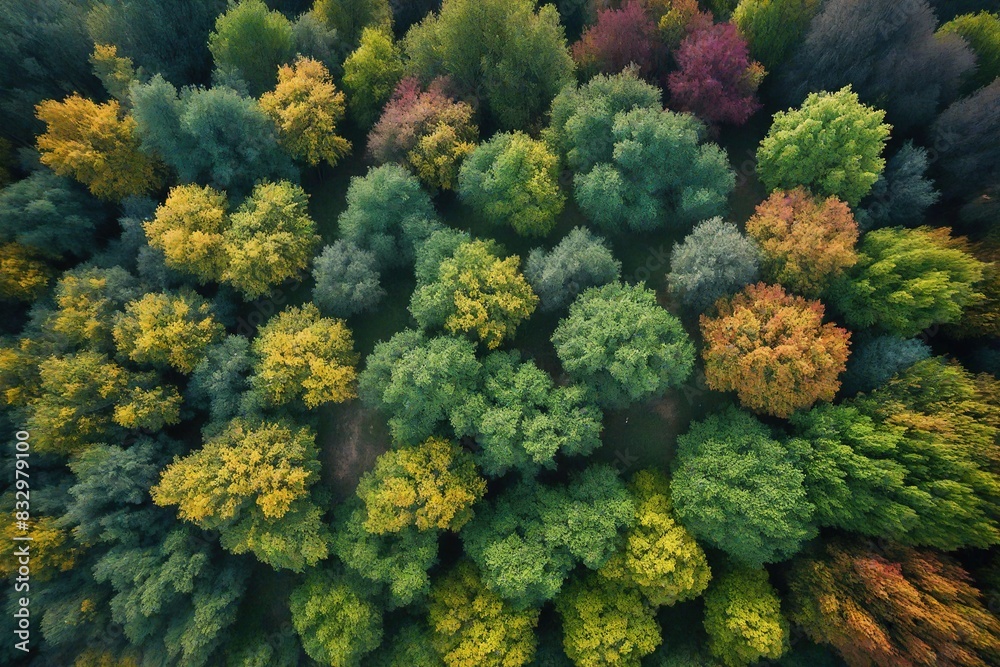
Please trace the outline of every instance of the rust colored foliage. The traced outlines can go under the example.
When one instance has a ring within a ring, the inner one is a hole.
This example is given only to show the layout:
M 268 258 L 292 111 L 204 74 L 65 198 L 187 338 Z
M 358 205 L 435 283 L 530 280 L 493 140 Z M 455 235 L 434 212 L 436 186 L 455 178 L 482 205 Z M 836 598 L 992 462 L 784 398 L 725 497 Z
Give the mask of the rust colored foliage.
M 765 277 L 797 293 L 810 297 L 818 297 L 831 279 L 840 275 L 858 260 L 854 247 L 858 239 L 858 228 L 850 209 L 845 203 L 833 196 L 823 199 L 814 198 L 805 188 L 799 187 L 790 191 L 776 191 L 766 200 L 760 204 L 746 225 L 747 232 L 760 246 L 763 257 L 762 268 Z
M 824 306 L 819 302 L 787 294 L 781 286 L 759 283 L 747 287 L 735 296 L 716 301 L 716 316 L 701 315 L 700 324 L 705 344 L 703 354 L 707 384 L 712 390 L 735 391 L 743 405 L 759 413 L 788 418 L 796 409 L 808 407 L 818 400 L 830 401 L 840 386 L 838 376 L 845 369 L 851 333 L 831 323 L 823 324 Z
M 640 0 L 630 0 L 620 9 L 609 8 L 598 12 L 596 23 L 586 29 L 581 38 L 572 48 L 573 58 L 586 79 L 597 73 L 616 74 L 631 64 L 637 65 L 640 76 L 647 78 L 657 70 L 663 61 L 665 51 L 659 37 L 656 23 L 647 13 Z
M 828 545 L 823 556 L 798 562 L 790 575 L 792 620 L 801 626 L 814 641 L 833 645 L 851 667 L 877 666 L 882 667 L 983 667 L 1000 664 L 1000 621 L 983 606 L 979 591 L 971 585 L 969 575 L 949 558 L 933 552 L 885 543 L 876 548 L 872 545 L 836 542 Z

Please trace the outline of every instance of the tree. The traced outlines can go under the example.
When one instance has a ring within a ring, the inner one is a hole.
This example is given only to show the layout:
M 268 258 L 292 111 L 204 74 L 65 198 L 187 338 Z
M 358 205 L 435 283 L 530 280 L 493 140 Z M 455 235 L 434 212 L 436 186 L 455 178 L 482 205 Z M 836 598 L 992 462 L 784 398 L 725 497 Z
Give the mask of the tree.
M 662 67 L 666 52 L 659 38 L 657 24 L 648 13 L 641 0 L 631 0 L 623 3 L 621 9 L 607 8 L 597 12 L 596 22 L 585 28 L 580 40 L 573 45 L 572 52 L 583 79 L 587 79 L 596 74 L 616 74 L 631 65 L 638 67 L 638 73 L 644 78 L 649 79 Z
M 529 664 L 534 656 L 536 641 L 534 630 L 538 619 L 538 609 L 517 610 L 483 585 L 476 568 L 466 560 L 461 562 L 434 584 L 428 608 L 428 618 L 432 632 L 431 643 L 447 667 L 518 667 Z
M 984 667 L 1000 659 L 1000 622 L 983 606 L 979 591 L 970 584 L 970 577 L 962 568 L 945 556 L 886 543 L 876 551 L 861 544 L 837 541 L 828 544 L 821 555 L 798 562 L 790 575 L 791 618 L 815 641 L 832 645 L 849 665 L 882 664 L 952 664 Z
M 703 593 L 709 583 L 711 572 L 704 552 L 692 535 L 676 520 L 670 495 L 669 481 L 663 473 L 652 469 L 641 470 L 633 475 L 628 487 L 636 506 L 635 524 L 626 532 L 623 547 L 613 555 L 599 572 L 603 577 L 628 587 L 635 587 L 653 605 L 672 605 L 680 601 L 696 598 Z
M 760 251 L 755 243 L 739 232 L 735 225 L 724 221 L 719 216 L 699 223 L 680 243 L 674 244 L 670 257 L 670 271 L 666 277 L 670 292 L 692 311 L 702 313 L 720 298 L 729 296 L 759 278 Z
M 834 196 L 819 201 L 804 188 L 800 187 L 790 191 L 776 191 L 756 208 L 755 213 L 746 223 L 747 234 L 757 242 L 762 254 L 762 271 L 766 279 L 808 297 L 817 298 L 827 285 L 856 263 L 857 259 L 854 247 L 858 239 L 858 227 L 848 206 Z
M 745 667 L 755 663 L 762 658 L 778 659 L 788 650 L 789 630 L 788 624 L 780 612 L 780 603 L 777 592 L 770 584 L 766 570 L 741 567 L 722 574 L 714 580 L 706 593 L 704 626 L 708 634 L 708 646 L 712 654 L 728 667 Z
M 633 231 L 650 231 L 668 224 L 679 227 L 723 212 L 736 179 L 725 154 L 715 143 L 700 144 L 705 127 L 692 115 L 648 108 L 640 108 L 615 115 L 611 129 L 612 143 L 588 171 L 578 170 L 574 178 L 575 199 L 583 212 L 599 226 L 610 231 L 618 231 L 624 223 Z
M 565 201 L 558 184 L 558 159 L 542 141 L 534 140 L 522 132 L 498 134 L 476 148 L 464 162 L 459 173 L 459 192 L 463 201 L 469 204 L 493 224 L 502 225 L 509 224 L 518 234 L 544 236 L 553 230 Z
M 56 175 L 47 169 L 40 169 L 29 176 L 0 190 L 0 238 L 17 243 L 47 256 L 73 255 L 77 257 L 87 257 L 96 247 L 95 231 L 104 219 L 104 212 L 97 201 L 71 181 Z
M 258 184 L 250 195 L 231 216 L 230 225 L 224 235 L 224 247 L 228 265 L 221 279 L 232 285 L 246 297 L 252 299 L 265 294 L 275 285 L 299 275 L 306 267 L 319 240 L 314 222 L 309 215 L 307 206 L 308 196 L 301 187 L 286 181 Z
M 228 203 L 226 195 L 208 186 L 180 185 L 171 189 L 164 203 L 157 207 L 153 218 L 144 222 L 143 227 L 150 246 L 163 252 L 165 262 L 169 267 L 194 275 L 200 283 L 220 280 L 228 264 L 224 249 L 225 233 L 229 226 L 227 211 Z
M 300 307 L 289 307 L 277 314 L 262 327 L 253 341 L 254 371 L 250 379 L 251 386 L 263 395 L 267 403 L 278 406 L 300 399 L 310 409 L 329 402 L 340 403 L 355 397 L 356 366 L 358 357 L 353 348 L 353 337 L 343 320 L 322 318 L 317 307 L 310 302 Z
M 308 656 L 319 663 L 333 667 L 358 667 L 365 655 L 378 647 L 382 640 L 382 611 L 363 595 L 345 578 L 324 570 L 314 570 L 304 581 L 292 591 L 289 601 L 293 624 L 302 641 L 303 648 Z
M 1000 231 L 993 230 L 985 238 L 971 246 L 970 251 L 979 260 L 987 263 L 984 267 L 982 280 L 977 287 L 984 297 L 966 307 L 958 324 L 950 328 L 949 333 L 955 337 L 996 336 L 1000 335 Z
M 801 100 L 808 91 L 836 90 L 850 84 L 864 102 L 885 107 L 887 117 L 894 126 L 905 131 L 930 122 L 940 105 L 948 103 L 957 91 L 961 75 L 973 66 L 974 56 L 962 40 L 954 35 L 934 36 L 937 22 L 933 11 L 926 0 L 878 0 L 874 2 L 858 3 L 851 0 L 837 0 L 824 4 L 810 24 L 805 40 L 799 48 L 782 84 L 791 103 Z
M 845 395 L 851 395 L 861 392 L 868 392 L 882 385 L 892 377 L 918 361 L 931 357 L 931 350 L 925 341 L 918 338 L 905 339 L 894 335 L 878 335 L 874 336 L 859 337 L 855 342 L 845 372 L 842 377 L 842 390 Z
M 341 39 L 351 48 L 358 43 L 366 26 L 387 31 L 392 28 L 392 13 L 389 0 L 316 0 L 313 10 L 318 17 L 337 32 Z
M 527 127 L 538 118 L 561 87 L 572 79 L 573 65 L 556 9 L 544 6 L 537 10 L 531 0 L 445 0 L 439 13 L 430 15 L 409 30 L 402 46 L 408 58 L 408 71 L 419 76 L 426 81 L 443 73 L 451 78 L 461 95 L 476 99 L 486 118 L 503 130 L 514 130 Z
M 845 370 L 851 333 L 831 323 L 822 324 L 825 308 L 822 303 L 787 294 L 781 287 L 759 283 L 748 287 L 731 298 L 723 298 L 716 303 L 714 316 L 700 315 L 700 326 L 705 345 L 702 352 L 708 386 L 715 391 L 736 391 L 741 403 L 757 412 L 784 417 L 815 402 L 832 400 L 840 385 L 837 378 Z
M 795 460 L 786 447 L 772 437 L 767 427 L 746 412 L 730 407 L 726 411 L 692 424 L 688 432 L 678 438 L 677 458 L 670 488 L 678 519 L 695 537 L 716 548 L 723 550 L 739 564 L 759 568 L 762 564 L 787 560 L 817 533 L 812 524 L 813 506 L 808 500 L 804 484 L 804 475 L 795 465 Z
M 177 505 L 179 517 L 207 530 L 221 530 L 222 546 L 236 554 L 253 552 L 259 560 L 276 568 L 285 568 L 298 572 L 327 557 L 330 534 L 322 519 L 323 510 L 310 498 L 310 488 L 318 479 L 320 466 L 316 456 L 315 435 L 308 427 L 296 427 L 282 421 L 253 423 L 237 418 L 230 422 L 223 432 L 205 442 L 202 448 L 174 461 L 163 470 L 160 480 L 150 491 L 154 502 L 161 506 Z
M 292 23 L 278 11 L 269 9 L 263 0 L 240 0 L 216 18 L 214 31 L 209 35 L 208 44 L 217 70 L 239 77 L 245 82 L 251 95 L 257 97 L 274 86 L 279 66 L 289 61 L 294 52 Z
M 564 369 L 569 375 L 590 389 L 601 406 L 612 408 L 623 408 L 634 402 L 662 396 L 670 388 L 680 386 L 691 373 L 694 361 L 694 348 L 679 320 L 657 304 L 655 293 L 641 284 L 634 286 L 612 283 L 607 285 L 588 289 L 571 304 L 568 316 L 559 323 L 552 337 L 552 342 Z
M 340 317 L 348 317 L 366 311 L 373 310 L 386 295 L 381 285 L 377 259 L 374 253 L 361 249 L 350 241 L 339 239 L 332 245 L 326 246 L 314 261 L 312 274 L 314 278 L 313 301 L 324 314 Z
M 204 357 L 191 374 L 185 398 L 188 404 L 200 408 L 208 408 L 212 423 L 224 424 L 243 412 L 249 412 L 244 409 L 244 395 L 250 388 L 248 377 L 252 367 L 252 360 L 250 350 L 250 343 L 244 336 L 230 335 L 221 341 L 207 348 Z
M 643 657 L 652 653 L 661 642 L 660 627 L 655 616 L 655 609 L 635 588 L 621 587 L 595 573 L 588 573 L 585 577 L 570 584 L 556 599 L 556 608 L 562 617 L 564 650 L 577 667 L 601 667 L 605 665 L 617 665 L 623 667 L 639 667 Z
M 131 59 L 126 56 L 119 56 L 116 45 L 102 44 L 95 44 L 94 50 L 89 59 L 95 75 L 101 82 L 107 92 L 127 108 L 130 103 L 129 94 L 129 89 L 132 83 L 138 80 L 139 74 L 135 69 L 134 64 Z
M 621 264 L 614 256 L 605 239 L 593 234 L 585 227 L 575 227 L 549 252 L 537 247 L 531 251 L 525 264 L 524 275 L 534 291 L 539 297 L 541 311 L 554 311 L 566 307 L 582 291 L 590 287 L 603 285 L 618 280 L 621 272 Z
M 434 530 L 421 531 L 412 526 L 394 532 L 374 534 L 366 530 L 367 514 L 360 499 L 355 498 L 340 507 L 334 523 L 338 528 L 331 545 L 333 551 L 350 570 L 364 581 L 373 592 L 386 597 L 389 609 L 411 605 L 424 599 L 430 590 L 429 570 L 436 564 L 438 551 L 438 532 Z
M 856 93 L 848 86 L 834 93 L 827 92 L 810 94 L 800 108 L 776 113 L 772 126 L 757 150 L 757 172 L 767 189 L 791 189 L 802 185 L 821 197 L 835 196 L 854 207 L 868 194 L 885 165 L 882 153 L 891 128 L 882 122 L 885 112 L 861 104 Z
M 686 36 L 700 30 L 708 28 L 713 24 L 714 18 L 711 11 L 701 11 L 697 0 L 653 0 L 649 5 L 649 10 L 659 15 L 658 24 L 660 35 L 669 50 L 674 52 Z
M 566 578 L 578 563 L 595 570 L 601 568 L 613 554 L 619 541 L 619 533 L 633 524 L 635 507 L 629 493 L 613 469 L 603 465 L 594 465 L 571 475 L 565 486 L 548 486 L 530 479 L 523 479 L 477 510 L 475 518 L 462 531 L 465 553 L 480 568 L 485 585 L 520 608 L 538 606 L 558 593 Z
M 346 196 L 347 207 L 337 220 L 342 238 L 375 255 L 381 270 L 413 263 L 415 251 L 439 225 L 429 195 L 421 188 L 418 180 L 398 165 L 385 165 L 369 170 L 364 177 L 352 177 Z
M 124 312 L 116 317 L 113 332 L 118 351 L 135 362 L 151 364 L 158 367 L 169 366 L 183 373 L 190 373 L 203 357 L 206 347 L 222 337 L 224 327 L 216 321 L 210 304 L 193 291 L 185 290 L 175 294 L 161 293 L 148 293 L 138 300 L 127 304 Z
M 271 117 L 278 126 L 279 140 L 293 156 L 315 167 L 322 159 L 333 167 L 351 151 L 351 143 L 335 133 L 345 113 L 344 94 L 337 90 L 326 67 L 315 59 L 299 57 L 292 66 L 284 65 L 278 68 L 277 85 L 274 90 L 263 94 L 260 99 L 261 109 Z
M 343 65 L 344 69 L 343 84 L 348 94 L 348 108 L 357 125 L 364 129 L 371 127 L 378 119 L 384 107 L 404 74 L 404 66 L 401 50 L 394 42 L 391 34 L 388 30 L 366 27 L 361 34 L 359 47 L 348 56 Z
M 836 282 L 830 290 L 834 302 L 849 325 L 860 328 L 873 326 L 901 336 L 911 336 L 934 324 L 957 322 L 964 307 L 982 297 L 973 286 L 982 279 L 984 264 L 968 253 L 968 244 L 963 237 L 951 237 L 949 228 L 920 227 L 915 229 L 889 228 L 872 231 L 865 235 L 859 249 L 858 262 L 852 271 Z
M 99 105 L 75 93 L 61 102 L 46 100 L 36 107 L 38 119 L 46 124 L 46 131 L 37 138 L 41 162 L 61 176 L 70 176 L 87 186 L 91 193 L 102 199 L 119 200 L 130 195 L 142 195 L 158 186 L 159 178 L 156 162 L 140 150 L 135 120 L 129 116 L 122 117 L 119 103 L 115 100 Z
M 680 44 L 674 55 L 679 69 L 669 75 L 668 83 L 672 101 L 680 110 L 692 112 L 709 123 L 726 123 L 741 125 L 761 107 L 756 97 L 756 91 L 765 73 L 762 65 L 750 59 L 747 43 L 732 23 L 721 23 L 690 33 Z
M 519 352 L 496 352 L 483 359 L 481 384 L 465 403 L 452 409 L 450 420 L 457 436 L 474 436 L 479 447 L 475 460 L 487 475 L 500 477 L 513 467 L 528 476 L 542 468 L 555 468 L 555 455 L 585 455 L 600 447 L 601 411 L 587 400 L 585 389 L 577 386 L 556 386 L 550 376 L 530 361 L 521 362 Z
M 419 325 L 426 329 L 441 327 L 451 333 L 472 333 L 490 349 L 495 349 L 507 338 L 512 337 L 518 325 L 530 316 L 539 300 L 518 270 L 520 259 L 517 255 L 500 260 L 492 244 L 482 241 L 471 241 L 458 246 L 452 255 L 440 262 L 434 282 L 418 285 L 411 299 L 410 310 Z
M 958 16 L 940 27 L 935 35 L 957 34 L 965 40 L 974 53 L 976 61 L 974 69 L 966 73 L 966 81 L 963 87 L 967 93 L 987 85 L 1000 76 L 1000 14 L 982 11 L 974 14 L 970 13 Z
M 468 103 L 453 100 L 447 93 L 447 80 L 435 79 L 424 91 L 416 78 L 408 77 L 399 82 L 368 137 L 368 153 L 378 163 L 395 162 L 408 168 L 431 189 L 452 189 L 456 187 L 461 161 L 474 150 L 479 131 L 474 122 L 474 111 Z
M 785 63 L 799 44 L 803 41 L 812 19 L 821 7 L 817 0 L 740 0 L 733 13 L 732 21 L 747 41 L 752 57 L 762 63 L 769 71 L 773 71 Z
M 475 346 L 468 340 L 445 336 L 428 339 L 419 331 L 405 330 L 378 344 L 366 361 L 366 369 L 359 375 L 358 392 L 361 399 L 368 407 L 380 409 L 387 415 L 393 438 L 402 444 L 416 444 L 437 433 L 455 409 L 470 400 L 476 389 L 481 367 L 475 356 Z
M 419 530 L 439 529 L 457 531 L 474 516 L 472 506 L 485 494 L 486 482 L 478 476 L 472 456 L 448 440 L 432 437 L 416 447 L 407 447 L 384 453 L 377 460 L 374 469 L 363 476 L 358 485 L 357 494 L 364 501 L 367 513 L 365 529 L 375 534 L 400 531 L 412 525 Z
M 258 181 L 294 178 L 296 174 L 290 158 L 278 145 L 278 133 L 273 122 L 253 99 L 244 97 L 228 87 L 200 88 L 183 88 L 178 96 L 178 89 L 157 74 L 147 83 L 131 87 L 132 111 L 143 150 L 159 156 L 175 172 L 180 182 L 210 185 L 234 197 L 246 195 Z
M 967 197 L 978 194 L 1000 182 L 1000 167 L 997 160 L 1000 155 L 1000 142 L 997 138 L 1000 119 L 1000 83 L 995 81 L 970 96 L 953 103 L 942 112 L 932 127 L 932 134 L 939 156 L 939 167 L 940 181 L 945 188 L 945 193 L 952 196 Z
M 0 299 L 31 302 L 40 297 L 48 285 L 53 273 L 51 267 L 38 257 L 35 251 L 16 243 L 0 244 Z
M 934 187 L 934 182 L 925 176 L 929 162 L 927 150 L 916 146 L 908 140 L 887 162 L 884 173 L 880 175 L 869 194 L 861 201 L 860 208 L 856 211 L 859 224 L 864 229 L 891 225 L 910 226 L 921 223 L 927 209 L 939 200 L 940 194 Z
M 425 623 L 415 622 L 410 622 L 400 626 L 398 630 L 389 641 L 384 641 L 380 648 L 372 657 L 372 663 L 374 667 L 443 667 L 444 663 L 433 647 L 431 633 Z

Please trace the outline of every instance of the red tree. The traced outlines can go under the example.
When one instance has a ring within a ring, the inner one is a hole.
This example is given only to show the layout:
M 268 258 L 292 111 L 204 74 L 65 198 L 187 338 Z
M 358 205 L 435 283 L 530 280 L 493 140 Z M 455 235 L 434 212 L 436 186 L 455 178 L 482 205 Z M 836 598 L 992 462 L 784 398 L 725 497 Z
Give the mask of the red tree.
M 587 78 L 598 73 L 616 74 L 631 63 L 638 66 L 640 75 L 647 78 L 659 68 L 666 53 L 659 39 L 657 25 L 647 13 L 640 0 L 630 0 L 620 9 L 609 8 L 599 11 L 596 23 L 587 28 L 578 42 L 573 45 L 573 58 Z
M 668 84 L 674 106 L 684 111 L 692 112 L 710 123 L 742 124 L 761 107 L 755 93 L 765 72 L 759 63 L 750 60 L 747 42 L 731 23 L 722 23 L 692 32 L 681 43 L 674 55 L 679 69 L 669 75 Z

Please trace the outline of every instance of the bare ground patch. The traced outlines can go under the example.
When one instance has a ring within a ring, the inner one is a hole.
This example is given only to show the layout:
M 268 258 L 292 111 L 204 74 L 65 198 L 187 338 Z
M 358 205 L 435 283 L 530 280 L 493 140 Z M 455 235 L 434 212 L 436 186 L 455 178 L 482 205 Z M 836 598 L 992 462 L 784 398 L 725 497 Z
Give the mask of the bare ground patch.
M 390 438 L 388 428 L 383 418 L 377 412 L 364 408 L 358 400 L 346 404 L 334 406 L 327 410 L 321 419 L 318 436 L 323 481 L 332 489 L 339 498 L 345 498 L 353 494 L 361 475 L 374 467 L 377 457 L 390 448 Z

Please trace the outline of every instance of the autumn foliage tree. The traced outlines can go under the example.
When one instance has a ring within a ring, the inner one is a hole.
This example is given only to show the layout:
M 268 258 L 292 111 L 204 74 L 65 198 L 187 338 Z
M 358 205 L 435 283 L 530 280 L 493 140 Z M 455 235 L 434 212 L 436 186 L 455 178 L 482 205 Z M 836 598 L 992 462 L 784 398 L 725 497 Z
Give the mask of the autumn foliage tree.
M 16 243 L 0 244 L 0 299 L 24 301 L 33 301 L 44 292 L 52 276 L 53 271 L 34 251 Z
M 744 405 L 758 412 L 784 417 L 815 402 L 832 400 L 839 386 L 838 375 L 845 370 L 850 333 L 831 323 L 823 324 L 824 305 L 787 294 L 781 287 L 759 284 L 749 286 L 731 298 L 720 299 L 716 304 L 716 315 L 701 315 L 700 324 L 705 343 L 702 354 L 705 361 L 706 380 L 710 388 L 720 391 L 735 391 Z
M 763 658 L 778 659 L 788 650 L 789 626 L 781 612 L 778 594 L 769 581 L 767 571 L 763 569 L 735 568 L 716 577 L 705 595 L 705 628 L 708 635 L 708 647 L 712 655 L 728 667 L 746 667 Z
M 317 60 L 300 57 L 292 66 L 283 65 L 278 69 L 277 84 L 273 91 L 265 92 L 260 99 L 260 108 L 274 120 L 278 128 L 279 140 L 293 156 L 313 166 L 323 160 L 333 167 L 351 151 L 351 142 L 336 134 L 345 112 L 345 98 L 343 93 L 337 90 L 326 67 Z
M 721 23 L 689 34 L 681 43 L 674 55 L 679 69 L 671 73 L 668 82 L 672 102 L 681 110 L 690 111 L 709 123 L 724 123 L 741 125 L 761 107 L 755 95 L 764 74 L 763 67 L 750 59 L 746 41 L 732 23 Z
M 616 74 L 630 65 L 635 65 L 643 78 L 649 78 L 662 66 L 665 53 L 656 24 L 640 0 L 627 0 L 620 9 L 610 7 L 598 11 L 596 22 L 586 28 L 580 40 L 573 45 L 572 52 L 578 68 L 585 79 L 597 74 Z
M 218 281 L 224 273 L 227 263 L 224 250 L 225 232 L 229 225 L 227 196 L 209 186 L 181 185 L 171 189 L 164 203 L 157 207 L 154 217 L 142 224 L 150 246 L 163 252 L 165 262 L 168 266 L 193 275 L 200 282 Z
M 813 298 L 818 297 L 831 280 L 838 277 L 858 260 L 854 248 L 858 238 L 858 229 L 849 207 L 834 196 L 819 201 L 801 187 L 788 192 L 776 191 L 758 207 L 746 224 L 747 234 L 759 244 L 763 258 L 762 269 L 765 280 L 783 285 L 791 291 Z
M 271 405 L 284 405 L 299 398 L 309 409 L 329 402 L 340 403 L 355 397 L 356 367 L 358 358 L 353 348 L 353 338 L 344 321 L 321 317 L 318 309 L 312 302 L 300 307 L 289 307 L 277 314 L 262 327 L 251 345 L 255 360 L 250 383 Z
M 791 618 L 815 641 L 832 645 L 849 665 L 890 665 L 949 664 L 973 667 L 985 667 L 1000 660 L 1000 622 L 984 605 L 979 591 L 972 586 L 968 573 L 952 560 L 935 552 L 899 546 L 889 542 L 873 545 L 862 542 L 835 541 L 828 544 L 821 555 L 797 562 L 789 577 L 791 592 Z
M 62 101 L 47 100 L 37 106 L 38 119 L 46 123 L 46 132 L 38 136 L 37 143 L 42 163 L 53 169 L 59 175 L 72 177 L 84 184 L 94 195 L 103 199 L 119 200 L 127 196 L 144 194 L 158 186 L 160 179 L 156 161 L 141 150 L 136 121 L 130 116 L 123 116 L 119 103 L 113 100 L 103 104 L 98 104 L 75 93 Z

